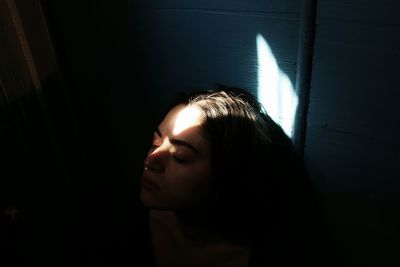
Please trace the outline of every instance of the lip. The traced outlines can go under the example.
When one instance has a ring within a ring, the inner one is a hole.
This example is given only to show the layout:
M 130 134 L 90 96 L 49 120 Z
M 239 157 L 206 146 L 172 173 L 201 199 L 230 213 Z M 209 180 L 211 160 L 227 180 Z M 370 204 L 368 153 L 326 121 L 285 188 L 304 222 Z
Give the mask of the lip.
M 145 187 L 146 189 L 153 190 L 160 190 L 160 187 L 153 182 L 145 175 L 143 175 L 141 180 L 142 184 L 141 182 L 142 187 Z

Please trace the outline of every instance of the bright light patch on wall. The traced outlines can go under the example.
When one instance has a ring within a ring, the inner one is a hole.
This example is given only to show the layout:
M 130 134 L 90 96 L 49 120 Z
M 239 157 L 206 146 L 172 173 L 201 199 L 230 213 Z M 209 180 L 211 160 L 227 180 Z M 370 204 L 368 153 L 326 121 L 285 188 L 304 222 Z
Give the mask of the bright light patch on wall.
M 298 104 L 298 98 L 294 91 L 293 85 L 287 75 L 280 70 L 270 47 L 262 35 L 258 33 L 256 40 L 257 45 L 258 67 L 258 91 L 257 95 L 258 99 L 262 104 L 269 115 L 275 122 L 279 124 L 288 136 L 292 136 L 295 112 Z

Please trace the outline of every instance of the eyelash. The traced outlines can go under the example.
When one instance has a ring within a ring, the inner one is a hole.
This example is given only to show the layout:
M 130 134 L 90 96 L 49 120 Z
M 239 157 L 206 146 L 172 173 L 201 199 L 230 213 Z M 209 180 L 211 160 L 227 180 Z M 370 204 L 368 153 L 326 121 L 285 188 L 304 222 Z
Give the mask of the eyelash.
M 174 156 L 173 155 L 174 160 L 181 164 L 186 164 L 190 162 L 187 160 L 183 160 L 178 158 Z

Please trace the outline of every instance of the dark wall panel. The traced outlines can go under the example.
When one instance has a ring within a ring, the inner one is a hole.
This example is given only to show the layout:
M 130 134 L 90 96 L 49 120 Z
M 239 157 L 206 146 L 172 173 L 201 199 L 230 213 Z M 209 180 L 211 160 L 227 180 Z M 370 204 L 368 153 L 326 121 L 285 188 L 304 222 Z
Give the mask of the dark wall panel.
M 297 54 L 297 43 L 298 21 L 295 19 L 288 21 L 273 18 L 253 16 L 241 16 L 226 14 L 190 11 L 170 11 L 158 10 L 159 26 L 153 31 L 154 37 L 148 44 L 150 53 L 149 58 L 152 69 L 152 77 L 156 77 L 157 87 L 162 91 L 169 90 L 174 91 L 197 86 L 209 87 L 212 83 L 221 82 L 257 90 L 257 55 L 256 38 L 257 34 L 262 34 L 268 40 L 284 70 L 294 79 L 295 75 L 295 61 Z
M 400 205 L 398 192 L 400 184 L 400 144 L 399 140 L 400 124 L 398 105 L 399 93 L 398 77 L 400 54 L 400 21 L 398 17 L 399 1 L 332 1 L 320 0 L 318 4 L 314 56 L 305 155 L 313 175 L 314 182 L 323 196 L 323 206 L 338 247 L 340 257 L 345 264 L 369 266 L 394 266 L 400 264 L 395 252 L 399 250 L 398 241 L 400 237 L 398 212 Z
M 269 44 L 281 70 L 288 75 L 294 85 L 295 81 L 298 41 L 300 1 L 226 1 L 217 3 L 212 1 L 157 1 L 147 7 L 147 13 L 143 13 L 141 22 L 146 31 L 143 35 L 143 39 L 139 40 L 141 51 L 145 56 L 145 62 L 148 78 L 160 98 L 169 97 L 177 91 L 200 87 L 209 88 L 216 82 L 244 87 L 256 94 L 258 84 L 257 69 L 257 51 L 256 40 L 257 34 L 261 34 Z

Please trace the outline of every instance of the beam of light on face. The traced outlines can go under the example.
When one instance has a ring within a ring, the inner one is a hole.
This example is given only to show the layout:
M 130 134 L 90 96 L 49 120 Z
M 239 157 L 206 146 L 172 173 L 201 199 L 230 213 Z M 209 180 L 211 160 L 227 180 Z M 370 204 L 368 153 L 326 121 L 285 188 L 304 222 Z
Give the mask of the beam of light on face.
M 195 107 L 191 106 L 187 106 L 180 111 L 179 112 L 176 118 L 175 123 L 173 130 L 173 135 L 177 135 L 186 130 L 193 127 L 201 124 L 201 113 L 199 109 Z
M 278 65 L 269 45 L 261 34 L 257 34 L 256 40 L 257 46 L 258 68 L 258 91 L 257 95 L 258 99 L 262 104 L 271 118 L 280 125 L 287 135 L 291 138 L 293 128 L 294 118 L 298 102 L 298 98 L 294 91 L 293 86 L 288 76 L 279 69 Z

